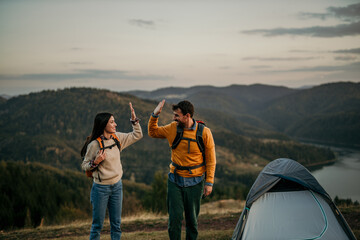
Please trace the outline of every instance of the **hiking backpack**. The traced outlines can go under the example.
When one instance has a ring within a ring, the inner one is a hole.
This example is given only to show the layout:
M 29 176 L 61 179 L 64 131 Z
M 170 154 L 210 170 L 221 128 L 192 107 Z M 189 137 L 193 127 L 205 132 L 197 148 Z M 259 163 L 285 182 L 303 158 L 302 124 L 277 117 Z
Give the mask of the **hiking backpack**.
M 172 149 L 176 149 L 176 148 L 179 144 L 181 140 L 187 140 L 188 142 L 188 153 L 190 150 L 190 142 L 196 142 L 201 152 L 203 157 L 203 161 L 201 164 L 193 166 L 187 167 L 189 166 L 181 166 L 173 162 L 171 164 L 175 167 L 174 174 L 176 174 L 176 170 L 188 170 L 191 175 L 192 173 L 191 169 L 195 169 L 201 167 L 205 165 L 205 147 L 204 142 L 202 137 L 204 128 L 206 124 L 202 121 L 197 120 L 196 122 L 198 125 L 196 133 L 196 139 L 187 138 L 183 136 L 184 129 L 182 127 L 178 126 L 177 127 L 177 133 L 171 147 Z

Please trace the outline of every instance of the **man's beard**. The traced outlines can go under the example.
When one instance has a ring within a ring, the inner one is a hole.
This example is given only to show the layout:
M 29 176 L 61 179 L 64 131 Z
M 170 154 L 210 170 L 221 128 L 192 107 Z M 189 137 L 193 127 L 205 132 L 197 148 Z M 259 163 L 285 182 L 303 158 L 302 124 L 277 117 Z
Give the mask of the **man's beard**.
M 185 126 L 185 124 L 181 122 L 176 120 L 176 121 L 179 127 L 180 126 L 182 128 L 186 127 Z

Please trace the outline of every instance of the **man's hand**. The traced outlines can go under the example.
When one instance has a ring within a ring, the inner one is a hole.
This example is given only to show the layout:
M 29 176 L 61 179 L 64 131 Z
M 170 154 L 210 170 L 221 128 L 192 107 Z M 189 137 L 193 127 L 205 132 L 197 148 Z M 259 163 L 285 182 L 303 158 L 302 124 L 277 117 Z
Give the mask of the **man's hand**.
M 206 197 L 211 194 L 213 187 L 208 185 L 206 185 L 205 184 L 204 189 L 203 197 Z
M 160 102 L 159 103 L 155 109 L 153 113 L 155 114 L 153 115 L 159 115 L 160 114 L 165 103 L 165 99 Z

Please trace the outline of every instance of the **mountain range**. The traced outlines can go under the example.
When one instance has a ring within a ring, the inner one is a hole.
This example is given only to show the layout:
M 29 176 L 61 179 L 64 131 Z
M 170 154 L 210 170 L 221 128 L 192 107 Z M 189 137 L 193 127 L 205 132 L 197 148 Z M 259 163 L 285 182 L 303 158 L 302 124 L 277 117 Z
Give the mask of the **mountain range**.
M 199 86 L 188 88 L 165 88 L 152 91 L 132 91 L 128 93 L 143 99 L 149 99 L 158 100 L 165 99 L 171 103 L 175 103 L 183 99 L 187 99 L 194 103 L 198 108 L 201 108 L 200 112 L 206 114 L 207 111 L 214 111 L 221 112 L 221 115 L 231 117 L 247 124 L 252 127 L 260 128 L 264 130 L 275 131 L 296 139 L 341 146 L 360 147 L 360 83 L 344 82 L 331 83 L 304 89 L 292 89 L 284 87 L 271 86 L 258 84 L 252 85 L 233 85 L 225 87 Z

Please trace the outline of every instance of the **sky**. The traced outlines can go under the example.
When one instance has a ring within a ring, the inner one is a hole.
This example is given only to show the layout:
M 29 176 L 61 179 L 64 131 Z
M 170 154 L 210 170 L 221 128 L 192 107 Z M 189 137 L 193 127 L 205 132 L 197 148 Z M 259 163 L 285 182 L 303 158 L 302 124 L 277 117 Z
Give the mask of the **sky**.
M 0 94 L 15 95 L 51 89 L 61 89 L 71 87 L 87 87 L 107 89 L 114 91 L 145 90 L 153 90 L 166 87 L 187 87 L 199 85 L 227 86 L 233 84 L 249 85 L 257 83 L 295 88 L 342 81 L 360 82 L 360 1 L 348 0 L 209 0 L 0 0 Z

